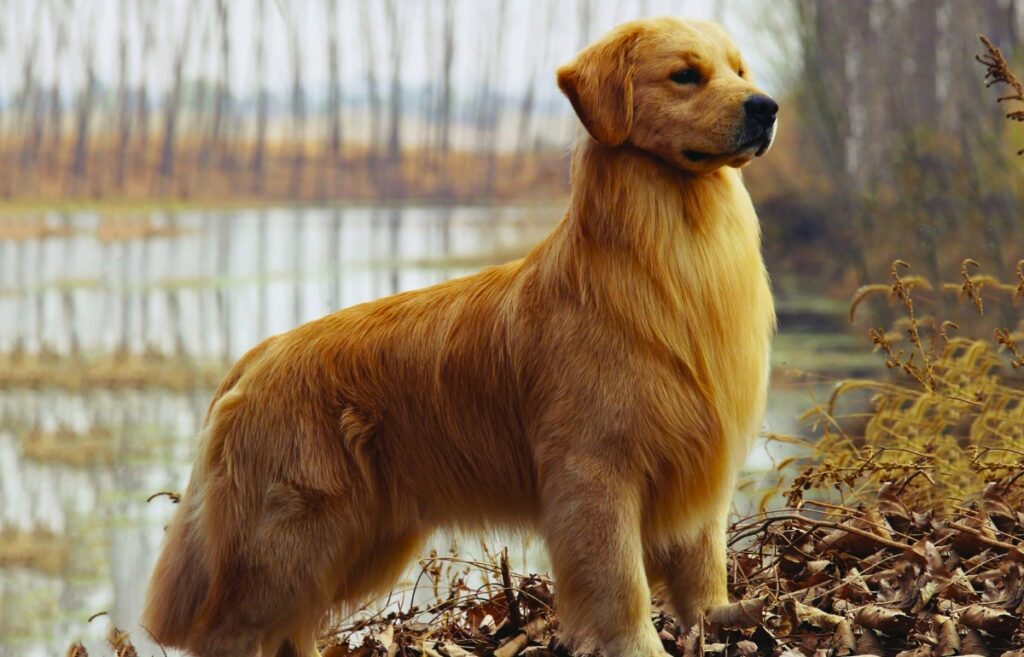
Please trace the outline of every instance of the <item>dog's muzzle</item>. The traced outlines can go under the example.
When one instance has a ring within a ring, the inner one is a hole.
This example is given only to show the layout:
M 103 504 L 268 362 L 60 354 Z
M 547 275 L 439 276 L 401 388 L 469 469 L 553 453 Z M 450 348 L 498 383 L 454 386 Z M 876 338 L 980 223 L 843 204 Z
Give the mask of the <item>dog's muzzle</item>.
M 736 146 L 725 153 L 713 153 L 691 150 L 683 151 L 684 156 L 692 162 L 700 162 L 715 157 L 733 157 L 751 153 L 756 157 L 763 155 L 770 147 L 775 137 L 778 106 L 775 100 L 765 94 L 756 94 L 749 97 L 743 104 L 744 116 L 742 127 L 735 140 Z

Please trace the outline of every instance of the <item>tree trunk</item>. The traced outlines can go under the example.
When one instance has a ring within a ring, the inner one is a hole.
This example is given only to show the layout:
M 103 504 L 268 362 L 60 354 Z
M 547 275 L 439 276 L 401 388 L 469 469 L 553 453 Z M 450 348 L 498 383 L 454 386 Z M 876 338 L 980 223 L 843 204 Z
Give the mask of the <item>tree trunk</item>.
M 401 131 L 403 92 L 401 76 L 401 63 L 403 48 L 403 35 L 395 0 L 385 0 L 384 4 L 389 36 L 390 52 L 391 77 L 389 94 L 390 98 L 388 153 L 389 168 L 393 174 L 397 172 L 398 178 L 392 178 L 392 185 L 400 185 L 400 165 L 402 154 L 402 135 Z
M 127 163 L 127 157 L 131 134 L 131 111 L 129 97 L 128 61 L 128 39 L 127 0 L 121 0 L 119 15 L 121 22 L 119 29 L 118 60 L 118 89 L 117 96 L 118 118 L 117 132 L 119 136 L 115 177 L 115 183 L 118 190 L 123 190 Z
M 445 0 L 444 9 L 444 22 L 441 67 L 441 85 L 438 118 L 440 126 L 438 145 L 442 158 L 442 163 L 446 163 L 451 144 L 452 103 L 452 77 L 455 41 L 453 0 Z
M 96 82 L 94 55 L 95 50 L 93 37 L 89 36 L 83 55 L 86 69 L 85 76 L 85 86 L 81 94 L 76 119 L 76 133 L 73 160 L 72 174 L 76 181 L 84 181 L 87 165 L 90 129 L 95 98 Z M 98 179 L 98 174 L 93 179 Z
M 254 144 L 250 167 L 252 178 L 252 191 L 258 194 L 264 192 L 264 181 L 266 140 L 268 116 L 269 95 L 266 84 L 265 22 L 265 8 L 267 0 L 257 0 L 257 18 L 255 52 L 255 75 L 258 86 L 256 105 L 256 123 Z
M 174 173 L 175 163 L 175 150 L 183 85 L 184 65 L 190 43 L 192 20 L 196 7 L 196 0 L 192 0 L 188 7 L 183 32 L 173 57 L 172 80 L 172 85 L 165 101 L 164 114 L 164 126 L 160 160 L 159 172 L 165 183 L 169 182 Z
M 337 5 L 339 0 L 325 0 L 326 4 L 327 36 L 328 42 L 327 52 L 329 83 L 328 81 L 327 117 L 329 128 L 328 144 L 332 164 L 338 163 L 342 155 L 343 135 L 341 104 L 342 100 L 340 74 L 340 55 L 338 31 L 338 18 Z
M 368 163 L 377 193 L 383 194 L 384 186 L 381 179 L 381 172 L 379 167 L 380 145 L 380 132 L 381 100 L 376 72 L 377 68 L 375 42 L 373 37 L 375 33 L 370 14 L 372 3 L 359 2 L 361 29 L 363 37 L 366 82 L 369 107 L 369 129 L 370 137 L 368 147 Z

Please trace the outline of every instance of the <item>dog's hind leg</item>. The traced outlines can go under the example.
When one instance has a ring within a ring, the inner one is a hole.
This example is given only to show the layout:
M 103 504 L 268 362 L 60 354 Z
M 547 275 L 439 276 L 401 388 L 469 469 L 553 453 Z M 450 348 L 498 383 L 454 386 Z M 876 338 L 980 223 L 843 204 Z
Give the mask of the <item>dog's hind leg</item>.
M 262 578 L 261 598 L 275 600 L 274 607 L 266 617 L 274 619 L 272 624 L 263 623 L 262 657 L 317 657 L 316 643 L 326 612 L 330 609 L 352 611 L 370 597 L 388 591 L 423 544 L 423 533 L 417 529 L 395 529 L 381 516 L 369 517 L 359 511 L 351 500 L 316 501 L 316 495 L 278 484 L 272 492 L 269 512 L 260 526 L 253 549 L 268 557 L 261 570 L 274 576 Z
M 374 542 L 369 542 L 358 557 L 352 560 L 344 570 L 334 594 L 333 606 L 341 605 L 344 609 L 350 609 L 365 601 L 368 596 L 385 592 L 401 574 L 422 545 L 424 537 L 418 532 L 409 531 L 395 534 L 390 533 Z M 262 654 L 271 657 L 321 657 L 316 647 L 319 627 L 319 617 L 308 616 L 295 623 L 283 633 L 287 638 L 282 641 L 282 630 L 277 630 L 266 635 Z
M 302 637 L 296 635 L 284 641 L 274 653 L 273 647 L 265 648 L 260 652 L 267 657 L 323 657 L 316 646 L 316 632 L 311 633 L 304 633 Z
M 210 594 L 201 612 L 201 621 L 189 648 L 202 657 L 274 657 L 286 642 L 302 657 L 312 656 L 320 622 L 331 605 L 336 581 L 343 565 L 343 546 L 353 537 L 351 514 L 344 502 L 323 493 L 279 482 L 265 493 L 261 512 L 243 537 L 218 551 L 221 558 L 214 569 Z M 251 636 L 261 649 L 246 653 L 229 651 L 242 636 Z
M 701 528 L 691 540 L 657 548 L 650 553 L 648 560 L 652 577 L 665 587 L 671 607 L 682 625 L 690 626 L 699 621 L 700 614 L 712 608 L 728 603 L 726 530 L 727 516 L 724 512 Z
M 336 601 L 347 608 L 364 603 L 368 597 L 385 593 L 392 587 L 422 547 L 425 537 L 421 531 L 407 530 L 399 532 L 386 532 L 374 541 L 368 542 L 361 555 L 347 570 L 336 591 Z

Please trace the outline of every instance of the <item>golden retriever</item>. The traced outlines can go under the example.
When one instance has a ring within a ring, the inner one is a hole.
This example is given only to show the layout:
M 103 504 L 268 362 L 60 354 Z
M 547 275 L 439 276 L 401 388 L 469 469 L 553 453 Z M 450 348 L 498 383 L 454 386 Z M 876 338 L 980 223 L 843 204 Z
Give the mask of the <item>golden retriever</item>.
M 649 617 L 652 586 L 662 588 L 682 622 L 689 623 L 708 607 L 727 602 L 724 527 L 735 478 L 763 418 L 774 309 L 760 250 L 759 224 L 737 168 L 765 151 L 773 138 L 777 105 L 751 83 L 741 56 L 723 30 L 714 24 L 665 18 L 626 23 L 584 50 L 556 76 L 587 131 L 574 150 L 571 207 L 548 238 L 523 259 L 431 287 L 351 307 L 266 340 L 241 358 L 218 389 L 208 412 L 193 472 L 149 585 L 143 623 L 158 642 L 206 657 L 311 655 L 325 610 L 348 608 L 390 587 L 431 532 L 443 528 L 533 528 L 544 538 L 552 560 L 563 635 L 614 657 L 654 657 L 664 652 Z

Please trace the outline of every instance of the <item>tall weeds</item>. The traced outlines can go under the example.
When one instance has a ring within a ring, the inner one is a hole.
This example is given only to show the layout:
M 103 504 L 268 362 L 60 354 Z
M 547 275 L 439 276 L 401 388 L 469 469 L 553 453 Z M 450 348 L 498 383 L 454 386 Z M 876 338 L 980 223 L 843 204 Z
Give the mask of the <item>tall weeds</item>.
M 997 103 L 1024 103 L 1024 85 L 1010 69 L 1007 61 L 999 48 L 984 36 L 979 36 L 986 50 L 985 54 L 976 56 L 976 60 L 986 67 L 985 80 L 986 87 L 991 87 L 995 85 L 1005 85 L 1008 89 L 1006 95 L 997 98 Z M 1019 122 L 1024 122 L 1024 110 L 1011 110 L 1005 115 L 1008 120 Z M 1018 156 L 1024 154 L 1024 148 L 1017 152 Z
M 903 273 L 908 264 L 899 260 L 892 264 L 889 284 L 864 285 L 854 296 L 850 312 L 851 322 L 867 299 L 883 295 L 899 312 L 888 328 L 870 327 L 867 335 L 893 376 L 873 379 L 847 379 L 837 384 L 826 404 L 815 405 L 804 417 L 818 429 L 808 446 L 813 464 L 796 477 L 787 494 L 788 505 L 798 506 L 806 490 L 837 488 L 845 504 L 871 501 L 883 484 L 899 481 L 899 496 L 911 507 L 948 513 L 966 501 L 981 497 L 989 486 L 998 484 L 1008 503 L 1024 506 L 1024 488 L 1019 483 L 1024 474 L 1024 390 L 1019 379 L 1008 373 L 1024 365 L 1019 344 L 1024 343 L 1024 316 L 1012 327 L 983 328 L 992 336 L 984 339 L 958 335 L 959 322 L 921 312 L 918 308 L 943 308 L 951 297 L 984 327 L 986 302 L 1017 308 L 1024 297 L 1024 259 L 1017 264 L 1014 283 L 1004 283 L 989 274 L 971 273 L 978 263 L 965 259 L 960 268 L 960 282 L 936 283 Z

